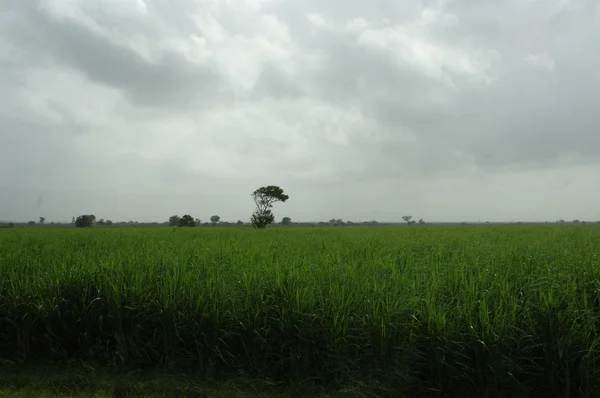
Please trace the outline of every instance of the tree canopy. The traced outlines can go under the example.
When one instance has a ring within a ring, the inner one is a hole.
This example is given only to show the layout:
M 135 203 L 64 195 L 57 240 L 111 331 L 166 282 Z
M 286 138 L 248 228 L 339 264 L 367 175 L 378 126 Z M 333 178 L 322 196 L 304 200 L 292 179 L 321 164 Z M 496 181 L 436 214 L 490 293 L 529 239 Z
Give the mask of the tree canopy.
M 251 195 L 253 198 L 256 205 L 256 211 L 252 214 L 251 221 L 254 228 L 263 229 L 274 221 L 275 217 L 271 210 L 270 210 L 275 202 L 286 202 L 290 197 L 284 193 L 283 189 L 278 186 L 270 185 L 269 186 L 261 187 L 253 192 Z
M 179 219 L 178 224 L 181 227 L 196 227 L 196 222 L 192 216 L 188 215 L 185 215 Z
M 95 216 L 93 215 L 82 215 L 78 216 L 75 222 L 75 226 L 79 228 L 86 227 L 92 227 L 95 220 Z
M 169 226 L 173 226 L 174 227 L 179 225 L 179 222 L 180 218 L 178 215 L 174 215 L 170 217 L 168 222 L 169 224 Z

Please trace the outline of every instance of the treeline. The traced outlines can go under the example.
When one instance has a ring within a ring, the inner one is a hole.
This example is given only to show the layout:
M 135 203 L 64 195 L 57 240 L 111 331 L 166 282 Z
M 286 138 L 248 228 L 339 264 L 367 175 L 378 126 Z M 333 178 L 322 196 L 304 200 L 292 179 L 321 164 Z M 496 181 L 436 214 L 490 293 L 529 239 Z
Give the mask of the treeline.
M 74 217 L 72 222 L 58 222 L 42 223 L 33 221 L 25 222 L 14 222 L 0 221 L 0 229 L 20 227 L 44 226 L 61 227 L 165 227 L 252 227 L 252 221 L 245 222 L 241 220 L 233 221 L 226 221 L 212 218 L 219 216 L 212 216 L 210 221 L 203 221 L 197 219 L 175 216 L 164 222 L 114 221 L 101 219 L 95 220 L 93 216 L 81 217 L 79 224 L 76 223 L 78 218 Z M 423 225 L 470 226 L 483 225 L 549 225 L 553 224 L 568 225 L 600 224 L 600 221 L 581 221 L 577 220 L 569 221 L 560 220 L 555 222 L 488 222 L 426 222 L 422 219 L 416 222 L 413 220 L 408 223 L 404 222 L 382 221 L 345 221 L 333 218 L 327 221 L 311 221 L 293 222 L 290 217 L 283 217 L 280 221 L 272 224 L 282 227 L 339 227 L 374 226 Z
M 100 219 L 95 220 L 93 216 L 83 215 L 85 216 L 74 217 L 74 221 L 70 222 L 53 222 L 42 224 L 34 222 L 21 223 L 5 222 L 0 222 L 0 228 L 8 228 L 34 226 L 74 227 L 213 227 L 217 226 L 222 227 L 252 227 L 252 223 L 248 221 L 245 222 L 241 220 L 233 221 L 228 221 L 219 219 L 215 220 L 205 221 L 191 217 L 180 217 L 176 215 L 171 216 L 169 220 L 163 222 L 115 221 Z M 328 221 L 309 221 L 295 222 L 289 217 L 284 217 L 279 221 L 272 225 L 290 227 L 339 227 L 362 226 L 380 226 L 407 225 L 406 223 L 392 222 L 381 222 L 376 220 L 355 222 L 351 221 L 344 221 L 341 219 L 332 219 Z M 419 224 L 425 224 L 424 221 Z

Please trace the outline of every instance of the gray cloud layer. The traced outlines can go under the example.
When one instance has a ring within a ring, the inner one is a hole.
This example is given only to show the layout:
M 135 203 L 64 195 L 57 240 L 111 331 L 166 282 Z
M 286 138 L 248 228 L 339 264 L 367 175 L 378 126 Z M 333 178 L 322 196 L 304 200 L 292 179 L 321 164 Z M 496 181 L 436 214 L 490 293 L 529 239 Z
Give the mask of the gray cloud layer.
M 276 211 L 302 221 L 328 218 L 398 220 L 405 214 L 437 220 L 482 220 L 599 219 L 600 113 L 595 110 L 600 100 L 600 6 L 595 0 L 501 1 L 447 0 L 412 2 L 383 1 L 193 0 L 116 0 L 98 3 L 79 0 L 0 1 L 0 219 L 29 220 L 43 215 L 50 220 L 67 220 L 86 211 L 112 219 L 163 220 L 173 213 L 190 213 L 205 220 L 214 213 L 227 220 L 247 219 L 253 208 L 248 194 L 259 185 L 280 184 L 293 198 Z

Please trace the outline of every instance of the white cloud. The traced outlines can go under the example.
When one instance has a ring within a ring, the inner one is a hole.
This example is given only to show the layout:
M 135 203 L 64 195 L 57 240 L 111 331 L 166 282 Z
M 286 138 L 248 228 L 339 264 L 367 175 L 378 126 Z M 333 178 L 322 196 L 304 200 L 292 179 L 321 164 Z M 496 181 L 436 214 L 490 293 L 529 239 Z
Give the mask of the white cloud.
M 329 22 L 321 15 L 313 13 L 308 13 L 307 12 L 306 17 L 310 23 L 317 27 L 330 29 L 334 26 Z
M 552 71 L 555 65 L 554 61 L 551 57 L 546 54 L 530 54 L 525 58 L 526 62 L 533 66 L 543 68 Z

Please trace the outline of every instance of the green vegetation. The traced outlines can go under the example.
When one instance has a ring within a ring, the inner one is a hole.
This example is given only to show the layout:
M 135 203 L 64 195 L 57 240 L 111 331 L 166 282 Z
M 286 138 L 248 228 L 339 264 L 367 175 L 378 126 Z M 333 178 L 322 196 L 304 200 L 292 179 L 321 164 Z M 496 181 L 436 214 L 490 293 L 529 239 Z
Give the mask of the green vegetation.
M 230 398 L 234 397 L 255 398 L 287 397 L 326 398 L 354 398 L 365 397 L 355 388 L 325 388 L 297 383 L 288 385 L 284 388 L 264 380 L 256 380 L 240 377 L 233 380 L 212 380 L 187 370 L 176 372 L 163 369 L 140 370 L 111 367 L 93 367 L 88 364 L 68 363 L 57 363 L 45 364 L 38 363 L 26 365 L 14 364 L 0 366 L 0 397 L 22 398 L 95 397 L 99 398 L 120 397 L 199 397 L 210 398 L 217 397 Z
M 269 225 L 273 223 L 275 219 L 271 209 L 276 202 L 286 202 L 289 198 L 289 196 L 285 194 L 282 188 L 272 185 L 261 187 L 253 192 L 251 195 L 256 205 L 256 209 L 251 218 L 252 226 L 256 229 L 264 229 Z
M 80 215 L 82 216 L 78 216 L 75 222 L 75 226 L 81 228 L 87 228 L 92 227 L 95 223 L 96 219 L 95 215 Z
M 596 225 L 560 226 L 329 228 L 272 228 L 258 234 L 246 228 L 133 228 L 121 229 L 57 228 L 0 230 L 0 357 L 54 361 L 66 359 L 130 368 L 176 367 L 217 379 L 243 377 L 290 384 L 308 381 L 315 385 L 363 384 L 369 391 L 390 396 L 422 394 L 453 396 L 568 396 L 593 395 L 600 387 L 600 336 L 600 229 Z

